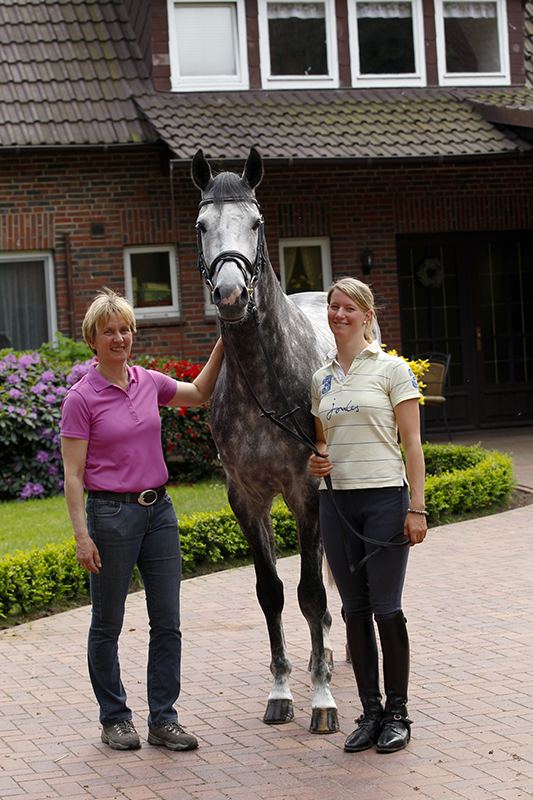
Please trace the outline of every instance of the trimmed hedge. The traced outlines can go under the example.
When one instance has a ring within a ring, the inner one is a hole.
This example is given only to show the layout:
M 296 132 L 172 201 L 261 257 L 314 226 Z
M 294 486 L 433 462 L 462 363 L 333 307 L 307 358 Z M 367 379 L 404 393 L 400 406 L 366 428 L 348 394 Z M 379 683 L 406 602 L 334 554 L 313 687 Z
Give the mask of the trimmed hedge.
M 430 523 L 437 523 L 444 517 L 477 511 L 504 504 L 515 485 L 511 458 L 496 451 L 487 451 L 479 446 L 432 445 L 424 444 L 424 451 L 427 465 L 426 500 Z M 88 573 L 76 562 L 74 541 L 9 555 L 0 560 L 0 618 L 52 607 L 58 603 L 88 596 Z M 229 509 L 215 513 L 199 513 L 180 519 L 180 529 L 183 569 L 185 574 L 230 560 L 248 557 L 249 551 L 247 543 L 233 514 Z M 276 503 L 272 512 L 275 543 L 278 551 L 295 551 L 298 544 L 293 516 L 283 503 Z

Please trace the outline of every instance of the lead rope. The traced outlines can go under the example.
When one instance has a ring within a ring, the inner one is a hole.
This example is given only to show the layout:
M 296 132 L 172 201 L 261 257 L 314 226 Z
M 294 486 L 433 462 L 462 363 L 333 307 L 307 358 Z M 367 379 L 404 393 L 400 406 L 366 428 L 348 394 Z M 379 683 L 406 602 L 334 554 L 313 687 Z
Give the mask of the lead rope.
M 317 449 L 315 443 L 302 429 L 294 415 L 302 409 L 299 405 L 291 409 L 266 350 L 260 331 L 260 325 L 257 318 L 257 311 L 254 306 L 252 310 L 257 332 L 258 338 L 265 360 L 268 372 L 279 392 L 286 408 L 286 413 L 277 416 L 275 411 L 267 411 L 264 407 L 255 393 L 246 373 L 243 368 L 230 337 L 227 339 L 242 377 L 251 395 L 264 416 L 276 425 L 309 449 L 317 457 L 324 457 Z M 389 540 L 384 542 L 365 536 L 353 528 L 337 504 L 331 480 L 331 475 L 326 475 L 324 479 L 331 501 L 342 524 L 341 528 L 345 553 L 347 557 L 349 569 L 352 574 L 358 573 L 368 561 L 384 548 L 391 547 L 402 547 L 410 543 L 407 539 L 403 541 L 392 541 L 400 534 L 396 534 Z M 368 554 L 355 565 L 353 563 L 353 555 L 347 533 L 348 529 L 362 541 L 374 545 L 377 549 Z M 296 430 L 289 427 L 283 420 L 290 418 Z

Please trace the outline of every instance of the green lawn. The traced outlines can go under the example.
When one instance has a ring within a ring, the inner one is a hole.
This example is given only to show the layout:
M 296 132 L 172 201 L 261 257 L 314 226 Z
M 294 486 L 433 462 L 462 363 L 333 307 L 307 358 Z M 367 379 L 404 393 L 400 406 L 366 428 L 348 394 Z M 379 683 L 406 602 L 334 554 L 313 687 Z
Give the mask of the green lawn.
M 58 496 L 41 500 L 13 501 L 0 503 L 0 556 L 20 550 L 26 550 L 52 543 L 60 542 L 70 538 L 72 534 L 64 497 Z M 227 498 L 225 484 L 217 480 L 206 480 L 194 484 L 169 486 L 168 490 L 172 498 L 178 517 L 201 511 L 217 511 L 227 506 Z

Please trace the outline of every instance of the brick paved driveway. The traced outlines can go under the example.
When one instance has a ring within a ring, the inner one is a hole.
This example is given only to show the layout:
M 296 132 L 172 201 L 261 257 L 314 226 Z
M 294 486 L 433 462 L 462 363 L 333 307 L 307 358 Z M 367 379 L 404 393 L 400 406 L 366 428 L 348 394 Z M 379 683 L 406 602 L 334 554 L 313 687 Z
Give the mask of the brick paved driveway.
M 411 747 L 397 755 L 345 754 L 341 747 L 358 711 L 350 668 L 343 660 L 343 638 L 338 599 L 332 589 L 329 602 L 335 617 L 333 640 L 337 655 L 333 685 L 340 712 L 341 733 L 324 737 L 309 735 L 308 635 L 296 603 L 297 558 L 283 559 L 279 566 L 287 591 L 285 626 L 292 659 L 296 720 L 283 727 L 267 727 L 260 721 L 269 687 L 268 652 L 263 621 L 255 599 L 253 571 L 247 567 L 186 581 L 183 586 L 184 682 L 180 713 L 182 723 L 201 738 L 197 752 L 174 754 L 145 744 L 140 751 L 117 753 L 100 744 L 95 704 L 87 681 L 84 650 L 89 611 L 84 608 L 0 632 L 0 798 L 23 797 L 27 800 L 93 798 L 139 800 L 246 800 L 259 799 L 294 800 L 421 798 L 515 799 L 533 797 L 533 606 L 532 580 L 533 505 L 495 516 L 433 529 L 427 543 L 412 550 L 405 607 L 412 641 L 413 658 L 410 709 L 415 722 Z M 140 735 L 146 736 L 144 686 L 146 626 L 142 592 L 129 598 L 121 652 L 124 676 Z

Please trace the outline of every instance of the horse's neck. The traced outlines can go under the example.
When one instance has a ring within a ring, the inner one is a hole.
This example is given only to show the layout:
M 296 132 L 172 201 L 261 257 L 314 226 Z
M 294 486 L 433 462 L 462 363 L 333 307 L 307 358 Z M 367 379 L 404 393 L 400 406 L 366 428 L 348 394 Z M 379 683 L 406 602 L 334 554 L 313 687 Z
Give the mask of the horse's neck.
M 290 323 L 291 316 L 294 312 L 292 305 L 283 291 L 270 263 L 267 256 L 263 269 L 259 276 L 254 299 L 255 310 L 249 312 L 246 321 L 241 325 L 229 329 L 227 333 L 238 348 L 241 358 L 248 354 L 256 358 L 259 346 L 269 349 L 276 346 L 283 337 Z M 260 339 L 263 345 L 258 345 Z

